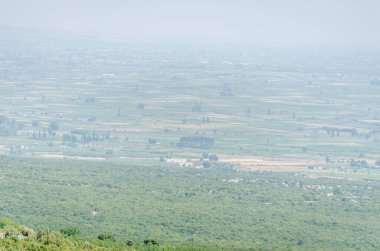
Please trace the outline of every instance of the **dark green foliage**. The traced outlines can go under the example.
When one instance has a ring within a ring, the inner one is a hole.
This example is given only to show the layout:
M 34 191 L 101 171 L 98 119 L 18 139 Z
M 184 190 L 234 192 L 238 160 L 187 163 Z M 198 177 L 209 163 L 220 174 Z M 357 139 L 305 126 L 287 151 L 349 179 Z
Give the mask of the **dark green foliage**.
M 80 231 L 77 227 L 66 227 L 68 228 L 64 228 L 60 230 L 61 233 L 66 235 L 69 236 L 74 236 L 79 235 Z
M 101 240 L 106 240 L 115 241 L 115 237 L 113 235 L 109 234 L 100 234 L 99 236 L 98 234 L 98 239 Z
M 147 239 L 143 241 L 144 245 L 154 245 L 159 246 L 158 242 L 154 240 L 151 240 Z

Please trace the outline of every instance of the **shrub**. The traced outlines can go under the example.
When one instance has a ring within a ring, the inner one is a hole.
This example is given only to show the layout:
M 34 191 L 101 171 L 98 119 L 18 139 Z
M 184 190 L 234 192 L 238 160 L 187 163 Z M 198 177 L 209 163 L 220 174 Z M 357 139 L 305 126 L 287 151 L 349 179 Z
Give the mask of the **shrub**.
M 98 234 L 98 239 L 101 240 L 108 240 L 115 241 L 115 239 L 113 235 L 109 234 L 100 234 L 99 236 Z
M 147 239 L 145 240 L 144 241 L 144 245 L 157 245 L 158 246 L 159 245 L 157 241 L 153 240 L 149 240 Z
M 61 229 L 60 231 L 61 233 L 66 235 L 69 236 L 74 236 L 79 234 L 80 232 L 80 230 L 76 227 L 69 227 L 67 228 Z
M 5 237 L 8 238 L 14 236 L 16 236 L 20 234 L 20 232 L 15 226 L 7 225 L 3 228 L 3 229 L 5 233 Z
M 50 127 L 50 130 L 54 131 L 58 130 L 59 126 L 57 122 L 53 121 L 50 123 L 49 129 Z
M 31 238 L 35 238 L 36 236 L 35 231 L 32 229 L 25 226 L 21 226 L 20 229 L 23 236 Z

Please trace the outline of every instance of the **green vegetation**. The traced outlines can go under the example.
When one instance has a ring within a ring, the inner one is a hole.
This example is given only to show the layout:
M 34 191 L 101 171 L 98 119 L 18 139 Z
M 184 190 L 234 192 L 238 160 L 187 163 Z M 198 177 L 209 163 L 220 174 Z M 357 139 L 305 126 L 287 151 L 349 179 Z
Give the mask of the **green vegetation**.
M 206 169 L 183 168 L 156 165 L 135 166 L 98 161 L 28 159 L 2 156 L 0 160 L 0 190 L 4 191 L 1 198 L 0 214 L 36 229 L 40 226 L 46 226 L 67 236 L 75 238 L 78 232 L 86 237 L 97 236 L 101 239 L 114 240 L 127 240 L 133 243 L 142 243 L 144 239 L 155 240 L 162 246 L 169 245 L 202 245 L 233 249 L 248 249 L 253 247 L 266 249 L 309 248 L 325 250 L 358 249 L 378 249 L 380 245 L 378 217 L 380 210 L 380 183 L 376 181 L 349 179 L 323 178 L 313 174 L 250 172 L 236 171 L 215 161 L 214 166 Z
M 47 228 L 31 229 L 25 226 L 14 223 L 7 219 L 2 218 L 0 221 L 0 250 L 28 251 L 55 250 L 80 251 L 83 250 L 101 250 L 108 251 L 115 250 L 156 251 L 169 251 L 173 250 L 184 251 L 190 251 L 223 250 L 222 248 L 187 246 L 160 246 L 158 242 L 154 240 L 145 240 L 140 243 L 134 244 L 130 241 L 117 240 L 111 236 L 103 234 L 99 235 L 97 239 L 80 237 L 76 231 L 74 235 L 72 235 L 72 228 L 67 235 L 67 229 L 60 233 Z

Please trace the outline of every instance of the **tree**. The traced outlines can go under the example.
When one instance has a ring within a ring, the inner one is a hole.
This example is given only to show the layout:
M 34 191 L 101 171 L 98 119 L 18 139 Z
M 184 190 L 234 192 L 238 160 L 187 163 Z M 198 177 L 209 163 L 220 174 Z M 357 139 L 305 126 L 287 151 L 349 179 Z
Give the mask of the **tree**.
M 39 121 L 35 120 L 32 121 L 32 126 L 35 127 L 39 127 L 39 123 L 40 125 Z
M 192 111 L 195 112 L 201 112 L 201 106 L 199 105 L 195 105 L 192 107 Z
M 60 231 L 61 233 L 66 235 L 69 236 L 74 236 L 79 234 L 80 232 L 80 230 L 76 227 L 69 227 L 67 228 L 61 229 Z
M 8 117 L 4 116 L 5 115 L 0 115 L 0 124 L 4 124 L 8 123 L 9 120 Z
M 108 240 L 115 241 L 114 235 L 113 237 L 111 234 L 100 234 L 99 236 L 98 234 L 98 239 L 101 240 Z
M 212 164 L 208 161 L 203 161 L 202 166 L 205 168 L 209 168 L 211 165 Z
M 210 154 L 208 158 L 209 158 L 210 161 L 218 161 L 219 159 L 217 155 L 215 154 Z
M 143 103 L 140 103 L 135 107 L 139 110 L 144 110 L 145 106 Z
M 159 245 L 157 241 L 153 240 L 144 240 L 144 245 L 157 245 L 158 246 Z
M 54 131 L 58 130 L 59 126 L 57 122 L 56 121 L 52 121 L 50 124 L 49 129 L 50 127 L 50 130 Z
M 95 103 L 95 98 L 93 97 L 90 97 L 86 98 L 86 103 Z

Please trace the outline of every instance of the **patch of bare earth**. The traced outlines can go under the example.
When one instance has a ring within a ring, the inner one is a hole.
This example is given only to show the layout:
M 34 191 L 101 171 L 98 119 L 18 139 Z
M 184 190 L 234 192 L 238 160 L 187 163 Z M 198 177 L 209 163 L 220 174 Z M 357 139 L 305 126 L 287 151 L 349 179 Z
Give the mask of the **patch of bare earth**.
M 311 161 L 284 160 L 276 160 L 257 157 L 247 156 L 236 156 L 222 155 L 219 161 L 235 165 L 241 170 L 250 171 L 261 171 L 282 172 L 286 172 L 303 171 L 307 170 L 307 166 L 313 165 L 317 164 Z

